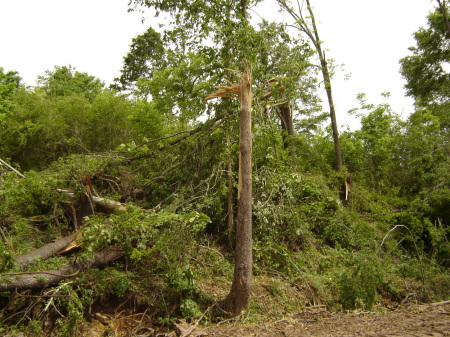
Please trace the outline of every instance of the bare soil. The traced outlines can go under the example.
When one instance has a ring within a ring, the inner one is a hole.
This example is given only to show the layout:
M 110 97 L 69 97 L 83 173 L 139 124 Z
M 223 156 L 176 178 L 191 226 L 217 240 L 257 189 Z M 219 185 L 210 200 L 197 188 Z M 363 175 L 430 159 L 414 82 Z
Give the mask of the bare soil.
M 383 313 L 365 312 L 358 312 L 347 314 L 335 314 L 328 312 L 324 306 L 320 306 L 305 308 L 302 312 L 294 314 L 287 318 L 272 322 L 257 324 L 244 324 L 236 322 L 228 322 L 205 328 L 195 327 L 186 323 L 177 324 L 178 331 L 162 333 L 152 329 L 150 320 L 146 322 L 145 315 L 133 315 L 112 320 L 108 317 L 97 315 L 82 331 L 83 336 L 99 336 L 111 335 L 118 336 L 173 337 L 179 336 L 188 337 L 198 337 L 202 336 L 215 337 L 336 337 L 344 336 L 349 337 L 355 336 L 362 337 L 420 337 L 431 336 L 435 337 L 450 336 L 450 301 L 423 305 L 411 304 L 402 306 L 395 310 Z
M 402 306 L 396 310 L 383 313 L 374 313 L 364 312 L 348 314 L 331 314 L 321 307 L 314 307 L 305 310 L 301 313 L 285 319 L 274 322 L 262 324 L 252 324 L 244 325 L 236 323 L 218 325 L 205 330 L 208 336 L 225 337 L 248 337 L 252 336 L 265 337 L 295 337 L 312 336 L 317 337 L 328 336 L 359 336 L 376 337 L 387 336 L 391 337 L 410 336 L 418 337 L 427 336 L 450 336 L 450 301 L 423 305 L 410 305 Z

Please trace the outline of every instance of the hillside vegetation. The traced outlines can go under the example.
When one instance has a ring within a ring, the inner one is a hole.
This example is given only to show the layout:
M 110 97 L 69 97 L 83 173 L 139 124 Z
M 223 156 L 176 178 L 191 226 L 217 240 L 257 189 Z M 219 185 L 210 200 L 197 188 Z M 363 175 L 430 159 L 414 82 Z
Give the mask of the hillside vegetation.
M 408 96 L 415 98 L 415 110 L 404 121 L 387 103 L 370 104 L 363 94 L 359 95 L 360 107 L 351 112 L 360 118 L 360 130 L 341 130 L 337 144 L 327 108 L 322 108 L 318 93 L 329 85 L 325 73 L 334 68 L 312 41 L 290 34 L 282 24 L 264 22 L 255 28 L 248 20 L 248 2 L 237 2 L 220 13 L 211 10 L 208 2 L 134 1 L 130 3 L 145 11 L 147 6 L 173 14 L 174 23 L 159 32 L 151 28 L 132 40 L 121 75 L 109 89 L 98 79 L 69 66 L 58 66 L 42 75 L 35 87 L 24 87 L 18 72 L 0 69 L 0 334 L 24 331 L 29 335 L 79 336 L 93 320 L 106 321 L 104 335 L 139 335 L 139 330 L 150 326 L 160 331 L 171 328 L 180 317 L 193 324 L 212 324 L 231 319 L 249 323 L 280 319 L 307 306 L 325 305 L 329 311 L 388 310 L 405 301 L 430 302 L 450 299 L 450 77 L 444 66 L 450 59 L 445 5 L 429 15 L 429 25 L 415 33 L 417 45 L 400 62 Z M 249 307 L 236 316 L 223 305 L 233 281 L 234 258 L 241 248 L 235 246 L 239 192 L 239 116 L 242 112 L 236 89 L 247 64 L 252 76 L 252 162 L 253 284 Z M 306 17 L 298 31 L 316 28 Z M 220 98 L 204 99 L 215 92 Z M 338 144 L 342 155 L 335 156 Z M 286 2 L 278 1 L 287 12 Z

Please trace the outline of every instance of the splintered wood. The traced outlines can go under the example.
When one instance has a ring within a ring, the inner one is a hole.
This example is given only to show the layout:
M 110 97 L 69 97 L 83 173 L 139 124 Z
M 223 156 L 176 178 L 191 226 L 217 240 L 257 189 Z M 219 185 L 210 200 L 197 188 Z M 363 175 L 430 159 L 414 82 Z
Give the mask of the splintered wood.
M 238 97 L 240 92 L 241 85 L 239 84 L 233 84 L 229 81 L 227 81 L 229 85 L 230 86 L 216 86 L 214 87 L 218 90 L 217 91 L 209 95 L 204 99 L 205 101 L 217 98 L 224 97 Z
M 245 69 L 243 73 L 235 71 L 236 73 L 240 74 L 240 84 L 234 84 L 227 80 L 228 86 L 215 86 L 217 91 L 207 96 L 204 100 L 206 101 L 217 98 L 226 97 L 238 98 L 242 99 L 243 86 L 251 86 L 251 71 L 247 63 L 244 61 Z M 251 92 L 248 87 L 246 92 Z

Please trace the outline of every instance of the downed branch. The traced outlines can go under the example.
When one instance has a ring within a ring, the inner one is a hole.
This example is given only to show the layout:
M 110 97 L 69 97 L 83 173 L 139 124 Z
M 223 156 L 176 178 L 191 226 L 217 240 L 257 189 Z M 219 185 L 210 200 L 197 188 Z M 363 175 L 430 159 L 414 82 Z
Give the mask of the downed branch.
M 43 260 L 54 255 L 58 253 L 74 242 L 82 233 L 78 232 L 72 234 L 68 236 L 57 240 L 41 247 L 26 254 L 20 256 L 16 258 L 15 263 L 19 266 L 23 268 L 27 267 L 32 264 L 40 260 Z
M 180 142 L 191 136 L 199 133 L 203 131 L 212 131 L 216 129 L 228 116 L 227 114 L 223 115 L 218 114 L 213 118 L 208 120 L 194 129 L 190 130 L 183 131 L 167 137 L 163 137 L 159 139 L 151 140 L 146 143 L 148 143 L 159 140 L 170 138 L 173 136 L 178 135 L 183 133 L 185 134 L 175 139 L 163 146 L 157 149 L 160 151 L 164 151 L 167 147 L 175 145 Z M 143 154 L 133 157 L 127 159 L 128 162 L 134 161 L 139 159 L 146 158 L 153 156 L 155 151 L 150 152 L 152 153 Z
M 122 257 L 124 254 L 119 244 L 95 253 L 93 258 L 83 262 L 74 262 L 66 265 L 57 270 L 53 270 L 42 272 L 10 273 L 0 274 L 0 292 L 5 291 L 36 289 L 40 289 L 59 282 L 64 279 L 74 277 L 79 273 L 89 268 L 95 268 L 104 266 L 106 264 Z
M 154 182 L 156 181 L 164 178 L 166 174 L 167 174 L 174 170 L 183 164 L 187 159 L 184 159 L 175 165 L 167 169 L 161 173 L 156 177 L 152 179 L 143 185 L 144 188 L 149 186 Z
M 138 145 L 138 147 L 141 147 L 150 143 L 158 141 L 167 139 L 172 138 L 181 134 L 188 133 L 190 133 L 194 130 L 184 130 L 171 135 L 158 138 L 152 139 Z
M 115 211 L 113 210 L 117 209 L 121 211 L 126 211 L 127 208 L 124 204 L 117 201 L 112 200 L 92 195 L 90 197 L 93 203 L 110 211 Z M 76 197 L 75 193 L 62 189 L 57 189 L 57 192 L 65 194 L 69 197 L 73 199 L 77 198 Z
M 26 177 L 21 173 L 15 169 L 7 163 L 4 160 L 0 159 L 0 164 L 6 167 L 10 170 L 17 174 L 19 177 L 24 178 Z

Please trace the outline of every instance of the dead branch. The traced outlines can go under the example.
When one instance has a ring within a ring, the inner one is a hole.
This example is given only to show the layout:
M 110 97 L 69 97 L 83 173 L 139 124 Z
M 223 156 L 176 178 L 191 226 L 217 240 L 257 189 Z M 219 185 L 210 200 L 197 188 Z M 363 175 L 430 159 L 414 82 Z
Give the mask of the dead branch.
M 4 165 L 6 167 L 10 170 L 16 173 L 19 177 L 24 178 L 26 177 L 21 173 L 15 169 L 7 163 L 1 159 L 0 160 L 0 164 Z
M 59 298 L 68 297 L 72 297 L 69 295 L 57 295 L 59 294 L 51 295 L 26 295 L 19 293 L 16 290 L 14 294 L 14 295 L 18 297 L 27 298 L 48 298 L 61 297 Z
M 168 136 L 152 139 L 142 143 L 137 146 L 140 147 L 150 143 L 166 139 L 172 138 L 181 134 L 188 133 L 189 133 L 194 130 L 184 130 Z
M 108 263 L 120 258 L 124 255 L 123 251 L 119 245 L 116 245 L 96 253 L 93 258 L 82 263 L 74 262 L 66 265 L 57 270 L 52 270 L 44 272 L 24 273 L 0 274 L 0 292 L 5 291 L 10 291 L 32 289 L 40 289 L 59 282 L 64 279 L 76 276 L 78 273 L 90 268 L 102 267 Z
M 83 233 L 78 232 L 72 234 L 68 236 L 57 240 L 41 247 L 26 254 L 20 256 L 16 258 L 15 263 L 19 266 L 23 268 L 27 267 L 32 264 L 40 260 L 43 260 L 58 253 L 71 244 Z
M 1 226 L 0 227 L 0 235 L 4 243 L 7 243 L 7 239 L 5 235 Z
M 156 181 L 164 178 L 166 174 L 172 171 L 182 165 L 187 159 L 184 159 L 184 160 L 169 168 L 162 172 L 161 174 L 154 178 L 149 181 L 143 185 L 143 187 L 147 187 L 151 185 L 152 183 Z
M 126 211 L 126 206 L 122 203 L 116 201 L 95 196 L 91 196 L 91 199 L 93 203 L 108 210 L 113 211 L 117 209 L 121 211 Z M 57 189 L 57 192 L 62 193 L 66 195 L 72 199 L 75 199 L 76 197 L 75 193 L 62 189 Z
M 172 146 L 180 142 L 193 135 L 203 131 L 214 131 L 217 127 L 215 123 L 220 120 L 219 125 L 226 119 L 227 115 L 216 115 L 215 117 L 198 126 L 197 128 L 184 132 L 180 132 L 177 134 L 186 133 L 182 136 L 177 138 L 163 146 L 152 152 L 147 154 L 144 154 L 129 158 L 126 160 L 129 162 L 140 159 L 145 158 L 151 157 L 157 151 L 164 151 L 167 147 Z M 171 138 L 170 136 L 165 138 Z M 158 140 L 166 139 L 162 138 Z

